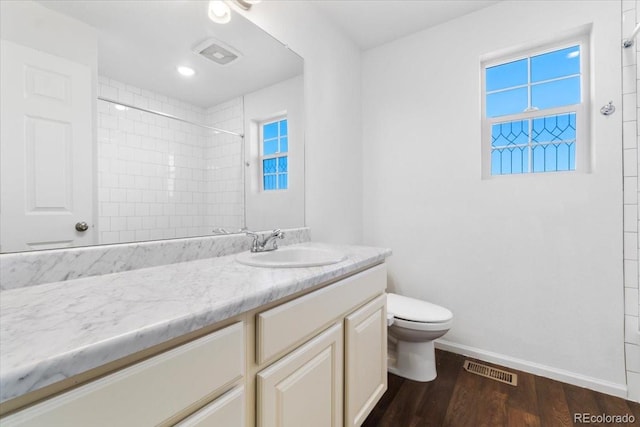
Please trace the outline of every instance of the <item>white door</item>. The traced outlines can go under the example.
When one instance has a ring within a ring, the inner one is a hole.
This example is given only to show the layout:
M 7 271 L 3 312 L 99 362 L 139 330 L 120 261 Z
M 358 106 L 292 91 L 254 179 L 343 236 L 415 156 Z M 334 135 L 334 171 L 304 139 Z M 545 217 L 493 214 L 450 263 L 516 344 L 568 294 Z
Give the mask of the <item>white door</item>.
M 17 44 L 2 39 L 0 47 L 0 129 L 0 251 L 4 252 L 88 245 L 94 243 L 93 210 L 93 158 L 91 69 L 87 66 Z M 86 222 L 89 227 L 86 231 L 76 231 L 76 224 Z

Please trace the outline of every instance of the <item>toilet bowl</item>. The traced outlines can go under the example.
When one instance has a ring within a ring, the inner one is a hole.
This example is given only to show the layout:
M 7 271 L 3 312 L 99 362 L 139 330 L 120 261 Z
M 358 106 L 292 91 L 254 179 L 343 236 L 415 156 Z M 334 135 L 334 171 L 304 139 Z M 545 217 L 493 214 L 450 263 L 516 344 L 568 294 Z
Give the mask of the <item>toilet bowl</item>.
M 395 294 L 389 293 L 387 297 L 387 308 L 389 328 L 389 348 L 388 371 L 405 378 L 423 382 L 430 381 L 436 378 L 436 372 L 434 340 L 442 336 L 450 329 L 453 318 L 452 312 L 447 309 L 428 302 Z

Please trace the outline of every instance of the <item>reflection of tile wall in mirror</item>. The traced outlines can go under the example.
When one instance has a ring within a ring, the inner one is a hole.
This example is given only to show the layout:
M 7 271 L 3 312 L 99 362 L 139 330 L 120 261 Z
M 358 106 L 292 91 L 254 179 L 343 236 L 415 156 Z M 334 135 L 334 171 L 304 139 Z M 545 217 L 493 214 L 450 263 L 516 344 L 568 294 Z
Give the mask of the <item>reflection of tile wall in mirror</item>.
M 237 136 L 221 133 L 213 135 L 204 151 L 206 192 L 205 223 L 210 230 L 219 227 L 231 232 L 237 231 L 244 226 L 244 189 L 242 157 L 242 143 Z M 243 132 L 243 99 L 239 97 L 206 109 L 206 122 L 213 126 L 241 133 Z
M 214 132 L 200 127 L 109 103 L 100 101 L 98 107 L 98 175 L 99 243 L 114 243 L 209 235 L 215 227 L 237 232 L 243 225 L 241 149 L 240 139 L 236 136 Z M 161 111 L 170 111 L 177 116 L 199 123 L 208 123 L 215 127 L 242 132 L 242 104 L 240 98 L 206 109 L 101 76 L 98 91 L 99 96 L 122 101 L 132 99 L 126 103 Z

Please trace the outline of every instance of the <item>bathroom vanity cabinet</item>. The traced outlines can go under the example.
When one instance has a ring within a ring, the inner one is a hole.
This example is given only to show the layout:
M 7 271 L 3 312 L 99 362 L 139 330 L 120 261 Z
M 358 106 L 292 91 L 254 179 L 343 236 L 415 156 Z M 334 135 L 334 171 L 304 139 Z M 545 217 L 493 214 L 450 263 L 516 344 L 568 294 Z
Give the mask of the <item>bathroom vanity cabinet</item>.
M 257 363 L 262 366 L 284 354 L 282 358 L 257 374 L 257 418 L 259 427 L 340 426 L 343 418 L 345 426 L 356 426 L 360 424 L 386 389 L 386 299 L 384 293 L 386 286 L 386 267 L 380 265 L 257 315 Z
M 96 375 L 84 384 L 22 408 L 0 420 L 0 426 L 148 426 L 156 425 L 248 427 L 359 426 L 386 390 L 386 265 L 380 264 L 358 273 L 277 301 L 211 326 L 196 336 L 170 341 L 159 353 L 127 358 L 127 364 L 114 371 Z

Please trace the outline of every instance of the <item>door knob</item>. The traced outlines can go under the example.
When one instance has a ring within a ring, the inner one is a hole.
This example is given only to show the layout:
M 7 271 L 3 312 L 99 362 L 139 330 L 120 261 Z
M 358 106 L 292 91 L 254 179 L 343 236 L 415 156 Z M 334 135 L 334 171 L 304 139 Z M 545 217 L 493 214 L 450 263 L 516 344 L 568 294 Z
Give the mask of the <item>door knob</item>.
M 79 222 L 75 224 L 75 229 L 80 232 L 84 232 L 84 231 L 88 230 L 89 227 L 87 223 L 85 222 Z

